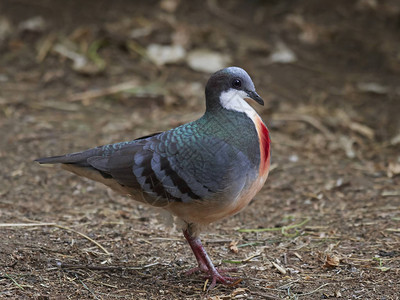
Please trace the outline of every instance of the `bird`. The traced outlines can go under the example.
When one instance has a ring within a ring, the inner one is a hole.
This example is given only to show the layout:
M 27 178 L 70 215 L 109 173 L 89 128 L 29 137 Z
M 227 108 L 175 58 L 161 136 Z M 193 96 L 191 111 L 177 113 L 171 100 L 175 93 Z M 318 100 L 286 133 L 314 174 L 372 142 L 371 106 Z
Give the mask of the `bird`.
M 83 151 L 59 156 L 41 158 L 34 160 L 41 164 L 62 164 L 62 168 L 78 175 L 100 182 L 114 190 L 139 202 L 162 208 L 178 218 L 183 234 L 191 248 L 199 266 L 186 273 L 203 272 L 205 277 L 210 280 L 209 290 L 214 288 L 217 283 L 226 284 L 234 283 L 235 278 L 225 275 L 225 270 L 216 268 L 201 242 L 200 233 L 207 225 L 235 214 L 244 209 L 263 186 L 268 176 L 270 163 L 270 136 L 267 127 L 259 115 L 247 101 L 253 101 L 264 106 L 264 101 L 257 93 L 252 79 L 244 69 L 237 67 L 227 67 L 212 74 L 205 87 L 205 95 L 206 109 L 204 114 L 198 119 L 169 130 L 141 137 L 133 140 L 100 146 Z

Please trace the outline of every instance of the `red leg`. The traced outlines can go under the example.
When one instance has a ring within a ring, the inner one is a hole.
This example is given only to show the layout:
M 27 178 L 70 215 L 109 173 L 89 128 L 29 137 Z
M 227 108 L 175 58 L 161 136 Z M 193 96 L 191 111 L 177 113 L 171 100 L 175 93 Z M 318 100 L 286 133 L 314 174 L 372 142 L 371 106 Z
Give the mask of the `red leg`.
M 200 253 L 194 251 L 192 245 L 189 243 L 195 256 L 198 263 L 198 267 L 193 268 L 189 270 L 184 274 L 189 275 L 190 275 L 199 271 L 204 272 L 202 273 L 206 273 L 208 272 L 208 268 L 202 257 L 198 254 Z M 185 236 L 186 238 L 186 235 Z
M 217 282 L 225 284 L 230 284 L 234 282 L 234 278 L 222 276 L 212 262 L 198 237 L 192 237 L 188 230 L 184 230 L 183 233 L 191 248 L 196 258 L 199 265 L 198 268 L 195 268 L 188 271 L 187 274 L 191 274 L 199 270 L 207 274 L 207 278 L 212 280 L 211 284 L 209 288 L 210 289 L 214 288 Z

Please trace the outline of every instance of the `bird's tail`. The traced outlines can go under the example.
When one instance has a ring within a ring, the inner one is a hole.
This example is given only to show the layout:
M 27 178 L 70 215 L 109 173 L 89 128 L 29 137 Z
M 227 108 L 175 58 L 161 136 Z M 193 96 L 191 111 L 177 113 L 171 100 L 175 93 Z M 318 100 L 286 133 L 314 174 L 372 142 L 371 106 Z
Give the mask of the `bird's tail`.
M 41 164 L 62 164 L 62 168 L 66 170 L 76 174 L 90 179 L 96 181 L 100 182 L 108 186 L 119 193 L 126 194 L 131 193 L 129 191 L 112 178 L 112 176 L 103 170 L 96 167 L 89 163 L 94 160 L 102 157 L 104 153 L 103 146 L 100 147 L 89 149 L 85 151 L 67 154 L 65 155 L 48 157 L 40 158 L 36 159 L 35 161 Z
M 73 164 L 78 165 L 84 167 L 89 166 L 87 159 L 93 156 L 101 155 L 101 149 L 97 148 L 93 148 L 85 151 L 67 154 L 66 155 L 47 157 L 35 159 L 35 161 L 39 163 L 40 164 L 55 164 L 59 163 L 64 164 Z

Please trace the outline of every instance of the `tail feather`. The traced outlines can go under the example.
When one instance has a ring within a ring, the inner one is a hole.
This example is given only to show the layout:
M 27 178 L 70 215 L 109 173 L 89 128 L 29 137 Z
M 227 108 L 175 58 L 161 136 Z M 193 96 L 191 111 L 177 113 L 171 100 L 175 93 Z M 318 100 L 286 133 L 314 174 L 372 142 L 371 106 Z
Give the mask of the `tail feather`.
M 100 147 L 89 149 L 85 151 L 67 154 L 65 155 L 40 158 L 34 160 L 40 164 L 62 164 L 62 168 L 80 176 L 88 178 L 92 180 L 100 182 L 108 186 L 119 193 L 125 194 L 134 192 L 130 189 L 129 191 L 115 179 L 113 177 L 108 171 L 108 167 L 104 164 L 109 160 L 103 156 L 104 152 L 104 146 L 100 146 Z M 111 152 L 106 146 L 106 151 Z M 108 145 L 112 147 L 114 145 Z
M 59 156 L 45 157 L 36 159 L 34 160 L 40 164 L 55 164 L 59 163 L 66 164 L 74 164 L 79 166 L 86 167 L 91 166 L 88 162 L 88 158 L 93 158 L 93 161 L 95 161 L 94 157 L 103 156 L 108 156 L 126 146 L 132 145 L 136 143 L 137 141 L 141 141 L 156 135 L 161 134 L 158 132 L 127 142 L 123 142 L 114 144 L 110 144 L 89 149 L 81 152 L 77 152 Z
M 59 163 L 66 164 L 75 164 L 84 167 L 90 166 L 88 162 L 87 163 L 88 158 L 95 156 L 101 155 L 101 150 L 98 148 L 94 148 L 85 151 L 67 154 L 66 155 L 47 157 L 35 159 L 35 161 L 39 163 L 40 164 L 55 164 Z

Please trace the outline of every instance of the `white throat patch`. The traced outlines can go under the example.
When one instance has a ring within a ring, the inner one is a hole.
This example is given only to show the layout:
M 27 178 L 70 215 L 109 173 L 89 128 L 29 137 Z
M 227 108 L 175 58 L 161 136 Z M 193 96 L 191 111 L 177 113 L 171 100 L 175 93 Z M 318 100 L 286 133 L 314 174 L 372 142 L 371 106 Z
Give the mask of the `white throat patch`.
M 249 98 L 246 92 L 245 91 L 241 91 L 234 89 L 229 89 L 229 90 L 221 93 L 220 98 L 220 102 L 221 104 L 225 109 L 237 111 L 246 113 L 247 116 L 254 121 L 254 117 L 258 115 L 257 114 L 255 110 L 246 102 L 245 98 Z

